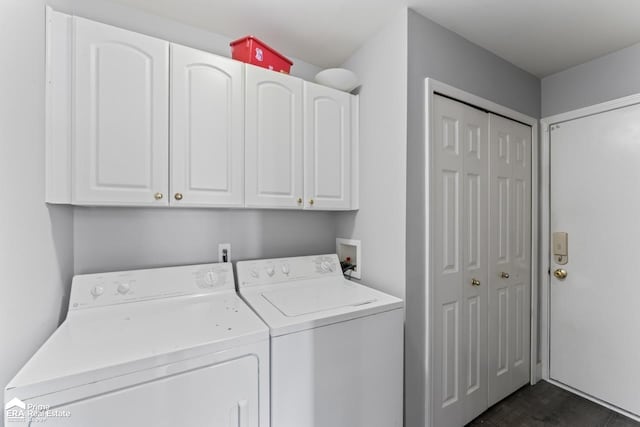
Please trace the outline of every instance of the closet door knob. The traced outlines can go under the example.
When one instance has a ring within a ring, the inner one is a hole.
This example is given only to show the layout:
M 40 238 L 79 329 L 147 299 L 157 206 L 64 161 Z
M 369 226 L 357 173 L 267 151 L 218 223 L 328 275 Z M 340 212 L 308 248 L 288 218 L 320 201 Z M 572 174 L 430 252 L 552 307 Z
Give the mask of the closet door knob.
M 158 192 L 154 194 L 154 198 L 157 200 L 161 200 L 163 197 L 163 193 L 159 192 Z
M 510 274 L 506 272 L 502 272 L 501 274 L 501 278 L 506 279 L 508 279 L 510 276 Z
M 302 198 L 298 198 L 297 201 L 298 205 L 302 204 L 303 201 Z
M 310 199 L 309 201 L 309 205 L 312 206 L 314 205 L 314 199 Z
M 176 193 L 174 196 L 175 199 L 179 201 L 183 199 L 183 197 L 182 193 Z
M 480 286 L 481 284 L 480 280 L 476 279 L 477 278 L 472 278 L 471 283 L 472 286 Z

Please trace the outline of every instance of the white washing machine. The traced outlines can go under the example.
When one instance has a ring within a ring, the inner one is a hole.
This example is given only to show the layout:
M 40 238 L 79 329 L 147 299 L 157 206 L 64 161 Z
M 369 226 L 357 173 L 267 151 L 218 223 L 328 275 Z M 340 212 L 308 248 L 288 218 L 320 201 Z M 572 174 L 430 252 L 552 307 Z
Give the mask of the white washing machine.
M 117 426 L 174 426 L 269 427 L 269 329 L 236 294 L 232 264 L 208 264 L 77 276 L 73 280 L 68 315 L 63 323 L 19 372 L 5 390 L 5 426 L 37 425 L 44 420 L 46 426 L 110 427 Z
M 271 427 L 401 427 L 403 422 L 403 302 L 399 299 L 343 278 L 337 255 L 316 256 L 237 262 L 239 291 L 242 297 L 270 327 L 271 344 Z

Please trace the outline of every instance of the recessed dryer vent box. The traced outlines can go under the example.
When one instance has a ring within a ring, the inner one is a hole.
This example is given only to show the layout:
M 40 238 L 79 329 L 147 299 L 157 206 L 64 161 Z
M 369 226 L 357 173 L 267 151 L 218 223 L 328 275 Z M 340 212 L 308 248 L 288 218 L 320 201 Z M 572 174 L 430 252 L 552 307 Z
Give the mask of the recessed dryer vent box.
M 353 270 L 345 273 L 346 275 L 357 279 L 361 279 L 362 266 L 361 247 L 361 241 L 357 240 L 340 238 L 336 238 L 336 252 L 341 263 L 346 261 L 349 257 L 350 263 L 355 266 Z

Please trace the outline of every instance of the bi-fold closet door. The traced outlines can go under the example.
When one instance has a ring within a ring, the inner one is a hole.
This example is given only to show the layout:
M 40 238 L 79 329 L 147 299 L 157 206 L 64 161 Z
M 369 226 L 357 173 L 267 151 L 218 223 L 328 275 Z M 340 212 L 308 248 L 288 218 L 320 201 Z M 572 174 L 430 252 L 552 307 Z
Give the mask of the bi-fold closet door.
M 463 426 L 496 402 L 527 382 L 529 375 L 529 344 L 530 208 L 530 161 L 531 131 L 529 127 L 447 98 L 436 95 L 433 102 L 433 197 L 432 201 L 433 237 L 433 325 L 432 427 Z M 510 277 L 502 279 L 502 271 Z

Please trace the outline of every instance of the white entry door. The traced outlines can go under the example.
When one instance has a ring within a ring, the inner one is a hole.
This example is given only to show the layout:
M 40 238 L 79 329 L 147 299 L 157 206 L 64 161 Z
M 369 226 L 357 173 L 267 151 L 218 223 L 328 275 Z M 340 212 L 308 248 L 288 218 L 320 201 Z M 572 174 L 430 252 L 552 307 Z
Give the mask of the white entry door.
M 574 389 L 640 417 L 640 285 L 634 266 L 640 261 L 640 199 L 638 189 L 640 174 L 640 107 L 635 105 L 553 125 L 550 130 L 551 168 L 550 232 L 568 232 L 567 264 L 560 264 L 552 254 L 550 293 L 550 378 Z M 558 269 L 566 270 L 567 276 L 563 281 L 552 274 Z
M 490 113 L 489 136 L 490 165 L 489 250 L 489 379 L 489 406 L 498 402 L 528 382 L 530 374 L 530 311 L 531 257 L 531 127 Z

